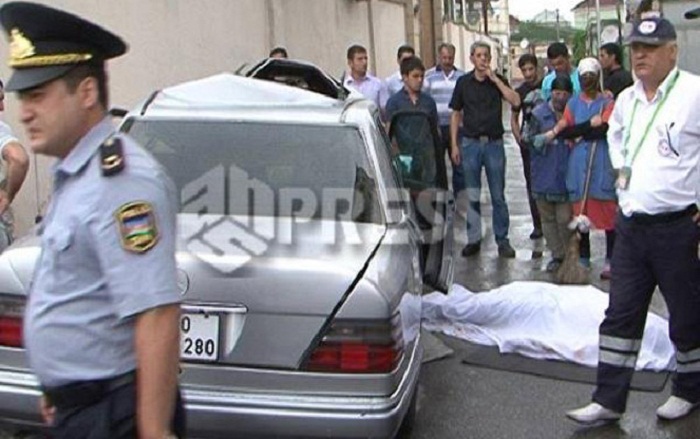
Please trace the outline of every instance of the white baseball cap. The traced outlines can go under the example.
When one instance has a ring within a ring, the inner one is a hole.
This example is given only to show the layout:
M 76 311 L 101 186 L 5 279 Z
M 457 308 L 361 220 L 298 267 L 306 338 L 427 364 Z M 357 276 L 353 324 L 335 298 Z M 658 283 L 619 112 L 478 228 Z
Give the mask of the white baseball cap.
M 598 60 L 592 57 L 588 57 L 581 60 L 580 61 L 577 69 L 580 76 L 586 73 L 592 73 L 599 74 L 601 70 L 601 66 Z

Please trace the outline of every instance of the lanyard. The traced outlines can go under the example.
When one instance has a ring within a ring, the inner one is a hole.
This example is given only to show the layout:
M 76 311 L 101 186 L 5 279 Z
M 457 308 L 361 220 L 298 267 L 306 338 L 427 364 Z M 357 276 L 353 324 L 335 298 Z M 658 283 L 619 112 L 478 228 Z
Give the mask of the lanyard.
M 662 108 L 671 92 L 675 86 L 681 71 L 676 71 L 676 73 L 667 87 L 663 97 L 657 106 L 639 142 L 638 143 L 630 160 L 628 160 L 629 156 L 629 147 L 628 149 L 632 128 L 631 126 L 638 108 L 639 100 L 635 98 L 635 102 L 628 129 L 625 138 L 623 152 L 622 150 L 623 155 L 626 159 L 626 166 L 631 167 L 641 149 L 642 144 L 644 143 L 652 125 L 653 125 L 658 114 Z

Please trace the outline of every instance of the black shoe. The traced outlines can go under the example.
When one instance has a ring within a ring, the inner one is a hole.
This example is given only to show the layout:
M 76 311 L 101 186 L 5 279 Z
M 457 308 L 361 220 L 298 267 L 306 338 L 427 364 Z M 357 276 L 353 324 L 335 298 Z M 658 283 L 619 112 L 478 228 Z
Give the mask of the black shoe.
M 480 252 L 480 241 L 477 241 L 479 242 L 467 244 L 463 249 L 461 253 L 463 257 L 469 257 L 475 255 Z
M 515 250 L 512 247 L 508 242 L 504 242 L 504 243 L 498 245 L 498 251 L 499 257 L 506 258 L 515 258 L 516 254 Z
M 534 229 L 532 233 L 528 236 L 531 240 L 535 240 L 539 239 L 543 237 L 543 233 L 541 229 Z

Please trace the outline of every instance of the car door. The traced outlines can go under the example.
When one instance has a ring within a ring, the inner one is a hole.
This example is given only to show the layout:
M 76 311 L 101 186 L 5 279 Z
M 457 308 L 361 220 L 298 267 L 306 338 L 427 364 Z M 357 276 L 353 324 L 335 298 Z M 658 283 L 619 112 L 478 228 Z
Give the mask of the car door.
M 445 158 L 445 152 L 440 145 L 437 127 L 425 112 L 417 110 L 402 110 L 392 116 L 389 135 L 392 147 L 393 158 L 405 187 L 409 190 L 417 221 L 422 233 L 421 265 L 423 269 L 425 283 L 446 293 L 453 281 L 453 246 L 454 198 L 448 188 Z

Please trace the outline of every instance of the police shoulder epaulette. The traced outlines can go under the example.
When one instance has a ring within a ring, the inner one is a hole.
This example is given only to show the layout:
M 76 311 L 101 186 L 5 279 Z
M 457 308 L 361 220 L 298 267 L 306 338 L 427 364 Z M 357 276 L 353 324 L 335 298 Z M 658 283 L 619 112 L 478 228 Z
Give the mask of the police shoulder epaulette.
M 123 151 L 123 147 L 121 139 L 117 137 L 110 137 L 101 145 L 100 150 L 102 175 L 107 176 L 112 176 L 118 174 L 125 168 L 125 164 Z

